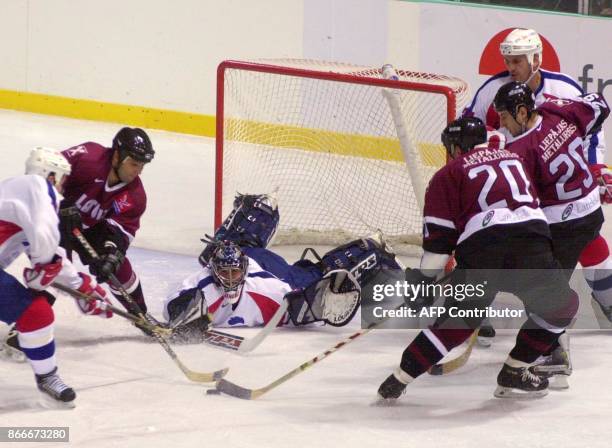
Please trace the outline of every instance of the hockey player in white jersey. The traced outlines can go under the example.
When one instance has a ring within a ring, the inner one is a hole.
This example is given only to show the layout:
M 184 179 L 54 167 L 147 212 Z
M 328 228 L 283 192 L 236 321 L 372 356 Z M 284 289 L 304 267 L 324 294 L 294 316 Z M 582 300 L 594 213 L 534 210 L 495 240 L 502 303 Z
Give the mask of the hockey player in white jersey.
M 516 28 L 500 43 L 500 52 L 507 70 L 490 77 L 478 90 L 471 102 L 463 112 L 463 116 L 474 116 L 481 119 L 486 124 L 496 129 L 500 128 L 499 116 L 493 105 L 493 101 L 500 87 L 511 81 L 526 83 L 534 94 L 536 108 L 550 98 L 574 99 L 584 94 L 580 86 L 568 75 L 562 73 L 548 71 L 541 68 L 543 57 L 543 48 L 541 40 L 537 32 L 531 29 Z M 583 268 L 583 275 L 593 291 L 593 298 L 608 319 L 612 322 L 612 261 L 608 244 L 603 236 L 599 236 L 585 247 L 581 255 L 579 262 Z M 584 152 L 591 172 L 600 185 L 600 197 L 602 205 L 612 203 L 612 173 L 604 163 L 605 155 L 604 131 L 598 131 L 585 142 Z M 489 346 L 486 336 L 493 336 L 495 332 L 485 326 L 479 337 L 479 342 Z M 513 138 L 505 129 L 501 128 L 509 141 Z
M 46 148 L 36 148 L 26 162 L 26 175 L 17 176 L 0 182 L 0 320 L 8 324 L 15 324 L 18 334 L 19 351 L 9 344 L 2 347 L 2 353 L 8 353 L 12 356 L 25 354 L 34 372 L 38 388 L 43 394 L 45 402 L 72 408 L 76 395 L 73 389 L 66 385 L 58 375 L 53 334 L 54 315 L 51 305 L 55 299 L 46 289 L 55 281 L 97 299 L 90 301 L 80 300 L 76 303 L 84 313 L 112 317 L 112 312 L 106 310 L 105 293 L 90 276 L 77 272 L 73 266 L 60 255 L 64 252 L 58 247 L 60 237 L 57 212 L 63 180 L 70 172 L 70 166 L 60 153 Z M 29 257 L 33 267 L 24 269 L 24 285 L 4 270 L 24 251 Z
M 351 320 L 360 305 L 360 288 L 371 281 L 381 269 L 399 269 L 394 256 L 378 237 L 355 240 L 332 250 L 314 262 L 304 258 L 293 264 L 287 263 L 283 258 L 266 248 L 278 225 L 279 215 L 273 200 L 268 195 L 238 195 L 234 204 L 234 210 L 208 243 L 200 258 L 202 269 L 185 280 L 180 289 L 165 301 L 164 317 L 175 331 L 178 340 L 195 341 L 211 325 L 215 327 L 259 326 L 267 324 L 286 301 L 287 311 L 280 324 L 301 325 L 320 322 L 342 327 Z

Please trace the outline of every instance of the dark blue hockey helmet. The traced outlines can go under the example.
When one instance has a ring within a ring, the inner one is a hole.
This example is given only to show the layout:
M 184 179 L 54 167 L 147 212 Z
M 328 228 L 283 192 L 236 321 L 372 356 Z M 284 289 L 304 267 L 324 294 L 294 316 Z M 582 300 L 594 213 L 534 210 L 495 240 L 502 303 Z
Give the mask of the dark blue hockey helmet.
M 222 287 L 224 291 L 226 300 L 231 304 L 236 303 L 240 296 L 246 277 L 248 265 L 248 258 L 237 244 L 232 241 L 225 240 L 218 243 L 209 261 L 213 277 L 217 285 Z
M 137 161 L 147 163 L 151 162 L 153 160 L 155 152 L 153 149 L 151 142 L 145 131 L 139 128 L 133 128 L 125 127 L 120 129 L 114 138 L 112 148 L 119 152 L 119 161 L 122 162 L 128 156 Z

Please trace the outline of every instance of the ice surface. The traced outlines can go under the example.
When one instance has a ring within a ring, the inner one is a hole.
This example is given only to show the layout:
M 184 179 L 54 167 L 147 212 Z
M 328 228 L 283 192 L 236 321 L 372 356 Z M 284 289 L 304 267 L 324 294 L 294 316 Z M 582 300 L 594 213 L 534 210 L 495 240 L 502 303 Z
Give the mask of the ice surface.
M 82 316 L 68 297 L 61 296 L 55 306 L 57 354 L 63 379 L 77 390 L 77 407 L 73 410 L 42 410 L 37 404 L 38 395 L 29 365 L 0 362 L 0 426 L 69 426 L 72 447 L 322 447 L 510 447 L 610 447 L 609 427 L 612 416 L 612 390 L 610 384 L 612 333 L 585 331 L 571 333 L 574 373 L 570 379 L 571 389 L 534 401 L 513 401 L 492 398 L 496 375 L 514 341 L 515 332 L 502 333 L 488 350 L 476 347 L 467 366 L 446 378 L 425 376 L 415 381 L 397 406 L 388 408 L 371 406 L 378 386 L 397 365 L 402 351 L 415 332 L 390 330 L 372 332 L 255 401 L 243 401 L 225 396 L 206 395 L 204 386 L 189 382 L 160 347 L 118 316 L 110 320 Z M 228 379 L 246 387 L 262 387 L 360 328 L 357 318 L 346 328 L 278 329 L 246 358 L 200 345 L 174 347 L 181 358 L 191 369 L 209 371 L 229 366 Z M 115 125 L 92 123 L 0 111 L 0 151 L 13 144 L 25 149 L 44 143 L 51 146 L 65 146 L 89 139 L 105 141 L 118 129 Z M 199 253 L 198 237 L 210 228 L 209 220 L 212 207 L 212 140 L 152 131 L 152 139 L 159 148 L 170 147 L 182 154 L 199 154 L 197 173 L 180 173 L 171 189 L 180 189 L 181 175 L 189 179 L 206 179 L 193 210 L 171 210 L 178 227 L 184 213 L 200 213 L 206 222 L 203 227 L 171 235 L 190 253 Z M 140 276 L 153 313 L 159 316 L 162 298 L 180 280 L 198 267 L 195 257 L 133 247 L 129 254 Z M 149 218 L 142 227 L 152 227 L 138 245 L 152 247 L 172 225 L 170 218 L 160 228 Z M 154 216 L 165 206 L 154 199 L 165 190 L 152 185 L 154 163 L 145 177 Z M 2 158 L 1 177 L 21 172 L 23 161 Z M 279 251 L 292 260 L 298 257 L 300 249 L 284 247 Z M 251 337 L 257 330 L 235 330 L 236 334 Z M 17 274 L 25 262 L 22 258 L 10 268 Z M 158 173 L 173 177 L 174 173 L 160 166 Z M 0 325 L 0 337 L 6 333 L 6 326 Z

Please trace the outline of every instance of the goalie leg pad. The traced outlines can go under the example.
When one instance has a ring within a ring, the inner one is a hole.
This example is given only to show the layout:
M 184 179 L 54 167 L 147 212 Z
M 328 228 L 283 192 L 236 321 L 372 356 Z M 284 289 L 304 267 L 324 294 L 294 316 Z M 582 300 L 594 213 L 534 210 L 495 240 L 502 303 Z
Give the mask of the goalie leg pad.
M 322 321 L 333 326 L 344 326 L 352 319 L 360 305 L 360 287 L 354 276 L 345 270 L 335 270 L 330 272 L 321 280 L 306 288 L 293 291 L 285 296 L 288 301 L 288 314 L 293 325 L 299 326 Z
M 229 240 L 246 247 L 266 248 L 272 239 L 279 225 L 280 218 L 276 201 L 272 196 L 264 194 L 258 195 L 247 195 L 239 194 L 234 198 L 233 209 L 223 223 L 215 232 L 213 241 Z M 199 257 L 200 263 L 204 266 L 210 257 L 214 245 L 209 243 Z
M 395 259 L 395 255 L 387 250 L 372 238 L 364 238 L 347 243 L 325 254 L 320 263 L 325 274 L 334 270 L 344 270 L 350 272 L 357 282 L 362 287 L 374 279 L 377 273 L 384 269 L 401 269 Z M 350 282 L 343 285 L 347 290 L 351 290 L 352 286 Z

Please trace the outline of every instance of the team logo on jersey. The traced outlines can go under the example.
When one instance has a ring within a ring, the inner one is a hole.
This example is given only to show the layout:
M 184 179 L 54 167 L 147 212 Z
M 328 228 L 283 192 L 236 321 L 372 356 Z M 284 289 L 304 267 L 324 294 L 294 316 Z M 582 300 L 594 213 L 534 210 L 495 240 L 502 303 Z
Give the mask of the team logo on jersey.
M 494 210 L 490 210 L 485 216 L 482 222 L 482 227 L 486 227 L 489 224 L 493 217 L 495 213 L 495 211 Z
M 572 101 L 564 99 L 550 97 L 546 100 L 549 102 L 553 103 L 558 106 L 561 107 L 568 105 L 572 103 Z M 547 96 L 545 95 L 544 95 L 545 97 Z
M 228 324 L 233 326 L 236 325 L 244 325 L 245 323 L 244 319 L 242 317 L 238 316 L 233 316 L 228 320 Z
M 564 210 L 562 214 L 561 218 L 563 221 L 567 219 L 571 214 L 573 209 L 573 204 L 570 203 Z
M 77 155 L 75 154 L 87 153 L 87 150 L 85 146 L 81 145 L 78 146 L 67 150 L 66 151 L 67 155 L 70 157 Z
M 129 198 L 127 192 L 125 192 L 113 202 L 113 208 L 116 214 L 120 214 L 132 208 L 133 207 L 133 203 L 129 201 Z

